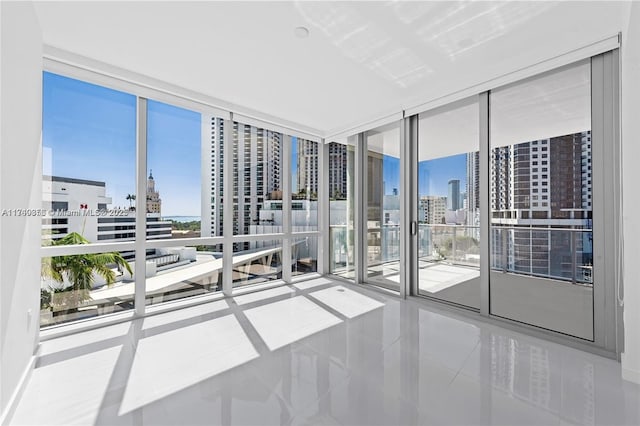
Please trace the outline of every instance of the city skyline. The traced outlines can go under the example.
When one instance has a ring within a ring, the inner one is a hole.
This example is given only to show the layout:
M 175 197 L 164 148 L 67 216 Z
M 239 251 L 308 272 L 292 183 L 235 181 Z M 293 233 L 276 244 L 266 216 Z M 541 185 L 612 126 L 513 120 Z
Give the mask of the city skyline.
M 105 182 L 106 198 L 111 198 L 110 208 L 128 206 L 126 196 L 135 192 L 136 96 L 49 73 L 44 73 L 43 120 L 43 174 L 52 176 Z M 570 220 L 585 221 L 582 213 L 570 213 L 550 209 L 552 200 L 562 200 L 565 209 L 590 209 L 590 136 L 588 132 L 571 135 L 545 139 L 493 148 L 491 161 L 495 168 L 491 179 L 492 191 L 493 225 L 499 225 L 501 220 Z M 154 172 L 162 208 L 154 211 L 168 217 L 179 216 L 202 217 L 204 196 L 203 185 L 211 185 L 209 195 L 218 199 L 216 206 L 211 205 L 210 217 L 219 214 L 222 197 L 222 149 L 203 149 L 203 136 L 223 131 L 224 120 L 218 119 L 207 128 L 200 113 L 149 99 L 147 107 L 147 173 Z M 234 151 L 234 188 L 239 199 L 234 222 L 234 233 L 245 234 L 258 219 L 263 203 L 282 187 L 282 158 L 284 143 L 291 143 L 291 193 L 299 193 L 303 181 L 312 189 L 317 183 L 317 148 L 310 149 L 303 140 L 266 129 L 234 122 L 232 144 Z M 447 211 L 464 209 L 469 175 L 468 153 L 418 162 L 419 198 L 424 196 L 448 198 Z M 400 158 L 371 152 L 379 161 L 381 195 L 394 196 L 400 188 Z M 563 183 L 547 193 L 546 187 L 553 177 Z M 583 164 L 571 170 L 559 162 L 560 155 L 569 164 Z M 470 211 L 463 220 L 475 223 L 477 218 Z M 204 164 L 218 158 L 204 174 L 201 170 Z M 309 158 L 302 162 L 297 153 L 301 149 Z M 209 231 L 222 228 L 219 220 L 217 225 L 208 227 Z M 302 167 L 306 176 L 297 176 L 298 167 Z M 211 182 L 202 181 L 203 176 L 211 176 Z M 521 180 L 520 171 L 511 173 L 511 169 L 526 172 Z M 509 256 L 508 265 L 516 264 Z M 548 155 L 556 151 L 559 156 Z
M 127 195 L 136 193 L 135 175 L 136 113 L 136 97 L 126 93 L 47 72 L 43 72 L 43 174 L 48 175 L 105 182 L 107 194 L 112 198 L 112 207 L 128 207 Z M 149 99 L 148 103 L 147 176 L 152 169 L 162 203 L 162 216 L 201 216 L 201 193 L 202 117 L 200 113 Z M 465 153 L 460 155 L 420 162 L 418 168 L 420 195 L 447 195 L 447 182 L 451 179 L 460 179 L 462 192 L 466 191 Z M 400 162 L 398 158 L 385 156 L 383 175 L 386 194 L 392 194 L 394 188 L 399 188 Z M 297 192 L 297 161 L 291 161 L 291 192 Z M 297 157 L 297 138 L 292 136 L 292 160 Z
M 467 153 L 463 153 L 450 156 L 422 161 L 418 163 L 418 180 L 419 196 L 439 196 L 448 197 L 448 184 L 450 180 L 460 180 L 459 189 L 460 193 L 467 193 L 467 171 L 466 169 Z

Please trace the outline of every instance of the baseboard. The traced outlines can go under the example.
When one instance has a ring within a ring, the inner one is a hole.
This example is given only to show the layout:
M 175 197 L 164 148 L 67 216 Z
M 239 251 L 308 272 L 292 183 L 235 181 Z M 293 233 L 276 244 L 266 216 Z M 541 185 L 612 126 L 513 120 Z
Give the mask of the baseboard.
M 19 381 L 7 404 L 6 409 L 2 413 L 0 417 L 0 425 L 8 425 L 12 418 L 18 403 L 20 400 L 31 375 L 31 374 L 34 369 L 36 360 L 36 355 L 32 356 Z
M 640 372 L 638 371 L 633 370 L 625 368 L 622 368 L 622 377 L 624 380 L 638 384 L 640 384 Z
M 629 358 L 628 353 L 624 352 L 621 355 L 621 373 L 623 380 L 624 380 L 638 384 L 640 384 L 640 371 L 636 369 L 632 369 L 627 367 L 634 366 L 638 365 L 636 362 L 632 362 Z M 635 361 L 635 357 L 633 360 Z

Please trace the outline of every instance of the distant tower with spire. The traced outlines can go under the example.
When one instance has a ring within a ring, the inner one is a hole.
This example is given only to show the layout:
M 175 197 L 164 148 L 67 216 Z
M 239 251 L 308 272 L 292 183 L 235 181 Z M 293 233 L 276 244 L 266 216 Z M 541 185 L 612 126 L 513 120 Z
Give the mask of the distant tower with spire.
M 155 188 L 155 182 L 152 173 L 152 169 L 150 171 L 147 183 L 147 196 L 146 207 L 147 213 L 161 213 L 161 200 L 159 196 L 159 192 Z

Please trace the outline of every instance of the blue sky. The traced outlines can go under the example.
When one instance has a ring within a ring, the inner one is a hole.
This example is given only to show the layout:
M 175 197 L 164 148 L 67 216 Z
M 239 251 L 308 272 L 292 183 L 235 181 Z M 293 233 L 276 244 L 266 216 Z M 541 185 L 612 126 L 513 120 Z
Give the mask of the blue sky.
M 447 157 L 420 162 L 418 168 L 418 191 L 420 196 L 425 195 L 429 195 L 448 196 L 448 181 L 452 179 L 460 179 L 460 192 L 466 192 L 466 153 Z
M 136 96 L 45 72 L 43 94 L 43 174 L 93 180 L 105 182 L 107 195 L 113 198 L 111 207 L 128 206 L 127 194 L 135 194 Z M 199 216 L 201 201 L 201 114 L 152 100 L 148 104 L 148 129 L 147 168 L 152 170 L 162 202 L 162 211 L 164 216 Z M 447 195 L 449 179 L 460 179 L 461 191 L 465 190 L 466 154 L 419 163 L 419 195 Z M 398 158 L 384 156 L 383 175 L 386 194 L 392 194 L 394 188 L 399 188 L 400 163 Z M 292 137 L 291 166 L 292 192 L 297 192 L 297 138 Z
M 418 168 L 418 191 L 420 196 L 425 195 L 431 195 L 448 196 L 448 181 L 452 179 L 460 179 L 460 192 L 466 191 L 466 153 L 452 156 L 420 162 Z M 393 188 L 399 188 L 400 166 L 400 159 L 385 155 L 383 158 L 383 179 L 385 183 L 385 194 L 390 196 L 393 192 Z
M 147 167 L 152 170 L 156 186 L 162 200 L 162 213 L 166 216 L 201 216 L 201 114 L 188 110 L 154 101 L 148 101 Z
M 396 188 L 400 191 L 399 181 L 400 177 L 400 159 L 392 156 L 383 155 L 383 171 L 384 193 L 386 195 L 393 195 L 393 189 Z
M 107 196 L 112 197 L 112 207 L 130 205 L 125 198 L 128 194 L 135 194 L 136 97 L 132 95 L 45 72 L 44 77 L 43 108 L 43 174 L 102 181 L 106 183 Z M 200 178 L 201 115 L 195 112 L 154 101 L 148 101 L 148 128 L 147 167 L 152 170 L 163 204 L 162 209 L 163 215 L 200 215 L 201 186 Z
M 106 182 L 107 195 L 112 197 L 113 206 L 129 206 L 125 198 L 128 193 L 135 194 L 135 184 L 136 100 L 135 96 L 45 72 L 43 76 L 43 174 L 84 179 Z

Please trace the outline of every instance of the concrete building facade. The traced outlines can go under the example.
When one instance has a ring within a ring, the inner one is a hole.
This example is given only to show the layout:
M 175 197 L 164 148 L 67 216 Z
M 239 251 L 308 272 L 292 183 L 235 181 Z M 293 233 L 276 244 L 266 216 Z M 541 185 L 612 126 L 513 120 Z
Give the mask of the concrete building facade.
M 419 202 L 419 220 L 424 223 L 433 224 L 440 224 L 444 223 L 447 209 L 447 197 L 426 195 L 427 196 L 421 196 Z
M 42 207 L 48 214 L 42 217 L 42 238 L 44 242 L 59 239 L 72 232 L 77 232 L 93 243 L 115 241 L 133 241 L 135 237 L 135 211 L 126 209 L 111 209 L 112 198 L 106 195 L 106 182 L 55 176 L 43 176 L 43 203 Z M 147 213 L 147 239 L 171 238 L 171 221 L 163 221 L 159 212 Z

